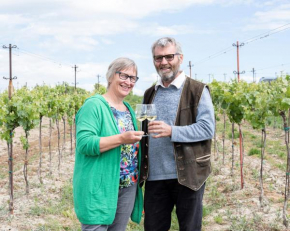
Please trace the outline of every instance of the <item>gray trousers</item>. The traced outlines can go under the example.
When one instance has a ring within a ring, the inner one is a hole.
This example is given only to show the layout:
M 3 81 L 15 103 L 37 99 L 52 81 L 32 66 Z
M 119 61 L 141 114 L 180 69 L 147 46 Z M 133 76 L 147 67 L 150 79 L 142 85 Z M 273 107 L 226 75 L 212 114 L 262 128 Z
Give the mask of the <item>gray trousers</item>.
M 81 224 L 82 231 L 125 231 L 130 217 L 133 210 L 136 194 L 137 188 L 137 184 L 133 185 L 126 188 L 121 188 L 119 189 L 118 200 L 117 209 L 115 217 L 113 224 L 109 225 L 97 225 L 99 224 L 92 225 Z

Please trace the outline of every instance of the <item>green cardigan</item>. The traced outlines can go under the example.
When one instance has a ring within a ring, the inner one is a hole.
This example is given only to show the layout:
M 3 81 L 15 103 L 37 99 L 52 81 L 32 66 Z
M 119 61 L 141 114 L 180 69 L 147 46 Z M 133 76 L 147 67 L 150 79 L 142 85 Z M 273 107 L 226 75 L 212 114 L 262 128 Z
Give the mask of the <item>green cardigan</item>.
M 77 144 L 76 147 L 75 164 L 73 180 L 73 190 L 75 211 L 78 218 L 82 224 L 101 224 L 108 225 L 113 223 L 117 207 L 118 196 L 120 175 L 120 155 L 121 151 L 120 146 L 112 149 L 105 152 L 101 153 L 99 148 L 100 138 L 115 135 L 120 133 L 112 112 L 107 102 L 102 96 L 97 94 L 87 99 L 76 115 L 76 128 L 77 132 L 76 139 Z M 137 192 L 133 211 L 131 215 L 132 222 L 140 223 L 143 209 L 143 198 L 142 191 L 138 184 Z M 137 130 L 136 118 L 133 110 L 128 103 L 124 102 L 131 114 L 135 130 Z M 141 148 L 139 148 L 138 158 L 139 162 L 139 171 L 140 173 L 141 155 Z

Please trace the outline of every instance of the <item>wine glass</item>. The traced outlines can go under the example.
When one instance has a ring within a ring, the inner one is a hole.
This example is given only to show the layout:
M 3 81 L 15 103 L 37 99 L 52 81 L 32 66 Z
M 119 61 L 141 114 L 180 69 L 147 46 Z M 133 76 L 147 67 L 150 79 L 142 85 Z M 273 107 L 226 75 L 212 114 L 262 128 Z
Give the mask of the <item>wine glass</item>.
M 141 122 L 142 122 L 146 119 L 147 115 L 146 117 L 146 111 L 147 109 L 146 104 L 137 104 L 136 107 L 136 112 L 135 110 L 136 115 L 136 119 Z
M 156 119 L 157 118 L 157 114 L 155 104 L 137 104 L 136 107 L 136 112 L 135 110 L 136 115 L 136 119 L 141 122 L 141 132 L 142 130 L 142 122 L 147 119 L 149 120 L 147 121 L 152 121 Z M 146 134 L 142 137 L 148 136 L 150 135 Z M 154 135 L 153 133 L 152 135 Z
M 147 104 L 146 114 L 147 118 L 149 121 L 153 121 L 157 118 L 157 114 L 155 104 Z
M 137 120 L 141 122 L 140 130 L 142 131 L 142 123 L 147 117 L 146 113 L 147 107 L 147 105 L 145 104 L 137 104 L 136 107 L 136 112 L 135 110 L 136 118 Z M 144 135 L 142 136 L 146 136 L 148 135 Z
M 147 108 L 146 113 L 148 121 L 150 121 L 150 122 L 155 120 L 157 117 L 157 113 L 156 109 L 155 104 L 147 104 Z M 152 133 L 149 134 L 152 136 L 156 135 L 158 134 Z

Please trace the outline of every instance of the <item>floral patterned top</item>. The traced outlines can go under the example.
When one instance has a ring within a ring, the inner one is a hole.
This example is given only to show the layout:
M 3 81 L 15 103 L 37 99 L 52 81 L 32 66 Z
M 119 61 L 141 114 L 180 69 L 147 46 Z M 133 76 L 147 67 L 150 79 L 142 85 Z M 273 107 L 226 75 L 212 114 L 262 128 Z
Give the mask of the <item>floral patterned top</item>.
M 128 187 L 137 183 L 138 179 L 138 158 L 139 142 L 137 142 L 133 144 L 122 144 L 121 147 L 120 170 L 120 188 Z M 134 126 L 132 120 L 131 115 L 128 109 L 125 111 L 119 111 L 113 107 L 111 106 L 112 111 L 119 129 L 120 133 L 123 133 L 127 131 L 135 131 Z

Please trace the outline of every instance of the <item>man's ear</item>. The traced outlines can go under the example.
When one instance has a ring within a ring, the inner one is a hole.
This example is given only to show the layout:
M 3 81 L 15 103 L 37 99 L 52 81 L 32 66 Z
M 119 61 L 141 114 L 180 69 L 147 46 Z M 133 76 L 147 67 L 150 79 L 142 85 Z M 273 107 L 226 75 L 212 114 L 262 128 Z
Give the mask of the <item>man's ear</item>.
M 183 61 L 183 54 L 180 54 L 179 60 L 180 62 L 181 65 Z

